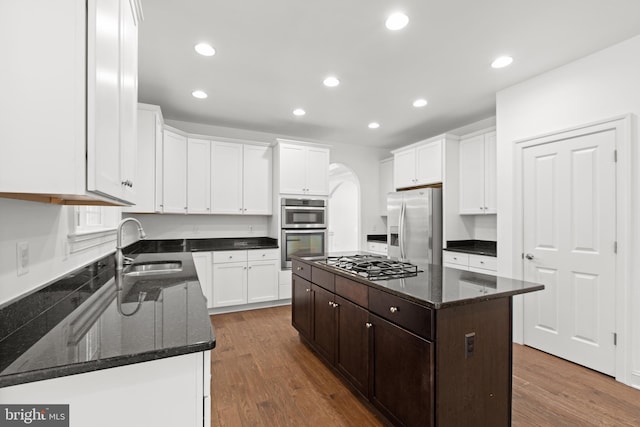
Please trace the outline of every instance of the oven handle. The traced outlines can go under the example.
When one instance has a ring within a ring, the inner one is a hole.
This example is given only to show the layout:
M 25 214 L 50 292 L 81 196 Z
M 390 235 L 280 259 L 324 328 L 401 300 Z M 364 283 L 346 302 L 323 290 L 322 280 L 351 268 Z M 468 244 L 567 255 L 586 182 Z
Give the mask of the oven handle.
M 326 233 L 326 228 L 318 228 L 320 229 L 310 230 L 290 229 L 282 229 L 283 233 L 287 234 L 296 233 L 308 234 L 315 233 Z
M 326 211 L 326 207 L 318 207 L 298 206 L 283 206 L 281 207 L 285 210 L 307 210 Z

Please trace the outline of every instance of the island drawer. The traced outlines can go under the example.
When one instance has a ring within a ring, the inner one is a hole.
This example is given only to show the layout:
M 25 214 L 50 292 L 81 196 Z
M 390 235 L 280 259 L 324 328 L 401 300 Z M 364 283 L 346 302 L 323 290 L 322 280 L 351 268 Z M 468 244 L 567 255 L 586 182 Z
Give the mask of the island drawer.
M 295 274 L 309 281 L 311 281 L 311 267 L 310 265 L 294 259 L 293 261 L 292 259 L 292 270 L 293 274 Z
M 312 266 L 311 269 L 311 282 L 316 284 L 332 292 L 336 291 L 335 290 L 335 274 L 319 268 Z
M 433 336 L 433 314 L 431 309 L 416 304 L 409 301 L 376 289 L 370 287 L 369 292 L 369 310 L 374 313 L 424 338 L 431 340 Z
M 369 288 L 368 286 L 349 279 L 341 276 L 336 276 L 335 285 L 335 293 L 340 296 L 353 302 L 365 308 L 368 308 L 368 296 Z

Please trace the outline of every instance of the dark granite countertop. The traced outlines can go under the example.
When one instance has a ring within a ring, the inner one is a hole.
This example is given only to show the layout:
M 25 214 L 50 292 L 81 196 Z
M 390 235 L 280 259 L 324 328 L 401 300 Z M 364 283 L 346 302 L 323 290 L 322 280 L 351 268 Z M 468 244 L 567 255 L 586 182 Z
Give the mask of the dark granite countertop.
M 461 270 L 429 264 L 418 266 L 421 271 L 416 276 L 398 279 L 370 281 L 361 276 L 338 269 L 323 263 L 326 257 L 300 257 L 292 256 L 292 258 L 311 263 L 317 267 L 381 290 L 400 296 L 421 305 L 436 309 L 441 309 L 464 304 L 472 303 L 476 301 L 508 297 L 544 289 L 542 284 L 535 283 Z M 328 254 L 328 256 L 348 255 L 340 252 L 340 254 Z M 359 252 L 365 255 L 370 254 Z
M 372 242 L 387 243 L 387 235 L 385 234 L 370 234 L 368 235 L 367 236 L 367 241 Z
M 0 387 L 53 378 L 207 350 L 215 348 L 216 340 L 190 252 L 179 251 L 131 255 L 135 264 L 165 260 L 181 262 L 182 270 L 177 272 L 135 277 L 115 274 L 114 256 L 110 255 L 75 271 L 38 290 L 0 307 Z M 138 305 L 140 294 L 144 296 Z
M 447 241 L 447 247 L 442 250 L 444 250 L 481 255 L 497 257 L 497 242 L 493 241 L 475 240 L 460 240 L 458 241 Z
M 277 239 L 266 237 L 247 237 L 243 238 L 213 238 L 191 239 L 173 239 L 151 240 L 141 240 L 127 247 L 126 253 L 156 253 L 179 252 L 216 251 L 238 250 L 265 249 L 278 248 L 278 244 Z

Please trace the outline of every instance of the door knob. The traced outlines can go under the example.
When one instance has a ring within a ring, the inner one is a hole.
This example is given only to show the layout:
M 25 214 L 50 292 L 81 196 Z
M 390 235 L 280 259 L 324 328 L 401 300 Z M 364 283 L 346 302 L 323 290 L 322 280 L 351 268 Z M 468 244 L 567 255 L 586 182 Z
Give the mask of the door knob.
M 529 260 L 533 260 L 534 258 L 534 257 L 531 253 L 527 253 L 525 256 L 526 259 Z

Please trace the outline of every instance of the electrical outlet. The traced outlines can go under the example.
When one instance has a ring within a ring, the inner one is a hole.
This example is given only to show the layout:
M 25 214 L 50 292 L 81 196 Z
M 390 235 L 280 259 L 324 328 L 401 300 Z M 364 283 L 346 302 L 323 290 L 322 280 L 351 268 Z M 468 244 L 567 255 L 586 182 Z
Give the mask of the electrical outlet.
M 21 276 L 29 272 L 29 246 L 28 242 L 18 242 L 16 248 L 17 272 L 17 276 Z
M 467 359 L 473 356 L 475 349 L 475 332 L 471 332 L 473 333 L 469 333 L 465 334 L 465 358 Z

